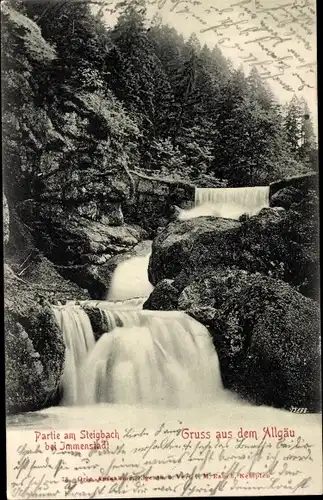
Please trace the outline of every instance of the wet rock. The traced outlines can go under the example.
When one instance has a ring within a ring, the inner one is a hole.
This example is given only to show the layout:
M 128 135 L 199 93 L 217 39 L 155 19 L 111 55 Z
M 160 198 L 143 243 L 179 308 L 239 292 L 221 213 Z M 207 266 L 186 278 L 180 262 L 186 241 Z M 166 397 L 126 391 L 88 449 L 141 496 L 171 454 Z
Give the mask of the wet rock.
M 170 221 L 176 221 L 181 212 L 181 210 L 178 206 L 174 205 L 173 205 L 170 207 L 169 216 Z
M 149 263 L 148 273 L 150 282 L 155 285 L 162 279 L 166 278 L 173 279 L 183 270 L 190 268 L 190 264 L 193 263 L 198 267 L 199 263 L 199 257 L 202 259 L 204 254 L 208 252 L 215 257 L 214 253 L 221 252 L 222 241 L 226 241 L 226 236 L 237 230 L 241 226 L 239 222 L 227 219 L 208 217 L 200 217 L 195 219 L 184 221 L 177 221 L 170 224 L 157 236 L 153 242 L 152 251 L 152 256 Z M 193 261 L 190 257 L 195 248 L 200 255 L 195 254 L 197 259 Z
M 108 254 L 112 256 L 130 250 L 147 236 L 145 230 L 138 226 L 131 226 L 127 224 L 116 226 L 112 226 L 106 223 L 104 217 L 102 222 L 75 215 L 60 205 L 38 203 L 31 201 L 27 201 L 20 204 L 20 211 L 25 221 L 33 227 L 38 238 L 38 246 L 44 250 L 49 257 L 63 265 L 69 263 L 76 265 L 81 263 L 86 255 L 97 255 Z
M 266 404 L 288 409 L 292 406 L 308 408 L 309 411 L 317 411 L 320 405 L 319 388 L 320 372 L 319 349 L 319 308 L 315 302 L 303 296 L 286 283 L 258 274 L 251 274 L 243 270 L 227 270 L 204 276 L 194 281 L 183 290 L 178 300 L 178 308 L 185 311 L 210 329 L 220 360 L 222 378 L 225 386 L 239 393 L 258 404 Z
M 180 291 L 173 286 L 173 280 L 165 279 L 160 281 L 151 294 L 147 300 L 143 305 L 143 309 L 154 310 L 176 310 Z
M 26 223 L 32 228 L 37 247 L 41 249 L 47 257 L 53 261 L 59 273 L 67 279 L 71 280 L 81 287 L 87 289 L 94 299 L 104 298 L 108 290 L 113 269 L 109 262 L 115 256 L 127 254 L 143 240 L 147 239 L 147 232 L 139 226 L 132 226 L 125 224 L 113 226 L 107 223 L 104 217 L 99 221 L 93 220 L 68 212 L 63 206 L 39 203 L 28 201 L 20 204 L 20 212 L 23 216 Z
M 69 265 L 63 266 L 57 265 L 57 269 L 62 276 L 67 279 L 72 281 L 80 287 L 86 289 L 92 299 L 103 300 L 106 296 L 108 292 L 113 272 L 110 267 L 109 267 L 104 264 L 99 265 L 85 264 L 80 265 Z
M 5 264 L 5 339 L 7 388 L 8 394 L 7 413 L 37 410 L 51 405 L 56 397 L 63 366 L 65 347 L 62 336 L 51 309 L 52 295 L 53 289 L 47 291 L 44 283 L 37 287 L 25 279 L 20 279 L 9 266 Z
M 293 187 L 286 187 L 281 189 L 274 194 L 273 195 L 270 200 L 270 207 L 280 207 L 288 209 L 295 203 L 299 203 L 304 195 L 300 190 Z
M 250 218 L 250 214 L 246 213 L 245 213 L 241 215 L 238 220 L 241 222 L 244 222 Z
M 84 309 L 90 320 L 94 336 L 97 341 L 101 336 L 103 334 L 110 331 L 110 329 L 105 316 L 104 314 L 99 308 L 95 307 L 85 306 Z

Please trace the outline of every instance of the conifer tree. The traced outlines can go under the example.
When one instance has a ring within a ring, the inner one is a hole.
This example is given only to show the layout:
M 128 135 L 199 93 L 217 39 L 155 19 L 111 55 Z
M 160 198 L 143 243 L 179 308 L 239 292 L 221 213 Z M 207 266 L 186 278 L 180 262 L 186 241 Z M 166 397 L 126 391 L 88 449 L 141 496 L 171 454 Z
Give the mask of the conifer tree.
M 299 150 L 298 152 L 300 160 L 304 162 L 309 164 L 313 169 L 317 169 L 317 146 L 311 115 L 308 104 L 304 98 L 300 98 L 300 103 L 302 112 L 301 121 L 301 134 Z
M 284 126 L 287 141 L 295 157 L 299 156 L 298 155 L 302 137 L 302 117 L 301 104 L 299 100 L 295 94 L 286 107 L 286 114 Z

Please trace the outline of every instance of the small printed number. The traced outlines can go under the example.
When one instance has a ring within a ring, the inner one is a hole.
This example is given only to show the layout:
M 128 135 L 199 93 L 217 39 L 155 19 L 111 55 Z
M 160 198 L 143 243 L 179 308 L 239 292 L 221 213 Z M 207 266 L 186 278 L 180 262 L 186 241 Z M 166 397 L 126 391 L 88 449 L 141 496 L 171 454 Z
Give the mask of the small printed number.
M 290 410 L 291 412 L 298 413 L 307 413 L 308 409 L 307 411 L 307 408 L 301 408 L 295 407 L 291 407 Z

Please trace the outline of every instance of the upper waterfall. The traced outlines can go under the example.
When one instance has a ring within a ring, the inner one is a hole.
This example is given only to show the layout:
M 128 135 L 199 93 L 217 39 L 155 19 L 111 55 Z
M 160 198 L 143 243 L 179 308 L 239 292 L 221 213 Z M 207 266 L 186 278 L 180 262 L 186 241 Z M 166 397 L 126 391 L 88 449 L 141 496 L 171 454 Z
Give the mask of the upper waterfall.
M 222 188 L 196 188 L 195 193 L 195 207 L 190 210 L 182 210 L 179 215 L 179 220 L 184 220 L 202 216 L 213 216 L 225 218 L 237 219 L 243 214 L 254 215 L 263 208 L 269 206 L 269 186 L 256 186 L 254 187 Z

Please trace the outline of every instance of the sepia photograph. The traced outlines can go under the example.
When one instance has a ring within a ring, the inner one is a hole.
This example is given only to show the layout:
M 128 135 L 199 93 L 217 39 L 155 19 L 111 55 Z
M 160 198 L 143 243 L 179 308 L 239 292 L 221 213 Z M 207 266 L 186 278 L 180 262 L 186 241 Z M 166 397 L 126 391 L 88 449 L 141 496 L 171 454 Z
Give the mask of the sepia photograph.
M 291 495 L 322 494 L 321 345 L 320 339 L 318 125 L 317 115 L 316 0 L 7 0 L 1 2 L 4 283 L 5 345 L 5 392 L 7 443 L 7 499 L 55 499 Z

